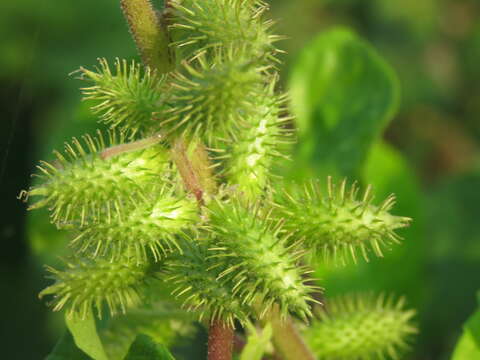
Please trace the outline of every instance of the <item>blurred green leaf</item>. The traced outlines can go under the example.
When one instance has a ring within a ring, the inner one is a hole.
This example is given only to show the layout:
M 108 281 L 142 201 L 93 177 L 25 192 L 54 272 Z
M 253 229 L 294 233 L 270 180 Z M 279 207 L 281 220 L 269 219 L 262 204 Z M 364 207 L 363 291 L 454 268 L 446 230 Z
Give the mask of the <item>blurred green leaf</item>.
M 102 328 L 99 327 L 98 332 L 108 356 L 112 359 L 123 359 L 134 341 L 137 335 L 142 334 L 150 336 L 154 342 L 165 344 L 168 348 L 187 342 L 189 344 L 194 337 L 197 329 L 191 323 L 193 319 L 192 315 L 166 303 L 161 302 L 157 302 L 144 308 L 131 309 L 127 314 L 120 315 L 110 318 Z M 156 290 L 160 289 L 157 283 Z
M 415 172 L 402 154 L 387 143 L 379 142 L 373 146 L 363 170 L 362 178 L 364 182 L 373 186 L 375 197 L 379 202 L 394 192 L 396 199 L 396 203 L 392 210 L 393 215 L 406 216 L 412 218 L 412 222 L 408 228 L 403 229 L 398 233 L 404 238 L 400 245 L 392 247 L 391 251 L 386 252 L 384 259 L 374 259 L 367 268 L 368 278 L 380 288 L 403 294 L 418 308 L 424 297 L 425 287 L 420 285 L 425 282 L 426 273 L 424 267 L 426 256 L 426 251 L 424 230 L 425 226 L 424 205 L 424 198 L 419 180 Z M 402 267 L 402 271 L 397 270 Z
M 464 331 L 458 342 L 453 354 L 452 360 L 467 360 L 476 359 L 480 358 L 480 310 L 477 310 L 469 319 L 466 323 L 464 327 Z
M 171 354 L 166 347 L 155 342 L 147 335 L 139 334 L 136 339 L 130 348 L 125 360 L 175 360 Z
M 46 360 L 91 360 L 91 358 L 89 357 L 76 346 L 72 336 L 69 331 L 65 331 L 64 335 L 60 339 L 55 346 L 51 354 L 47 356 Z
M 89 316 L 83 319 L 65 316 L 66 324 L 72 335 L 76 345 L 87 354 L 96 360 L 108 360 L 107 356 L 97 332 L 95 320 L 93 314 L 90 312 Z
M 465 332 L 461 337 L 456 347 L 453 355 L 451 360 L 468 360 L 480 358 L 480 350 L 477 346 L 470 332 Z
M 263 329 L 262 331 L 258 331 L 254 326 L 249 324 L 248 329 L 249 334 L 247 339 L 247 343 L 243 350 L 239 360 L 261 360 L 269 344 L 272 337 L 272 327 L 269 322 Z
M 297 117 L 300 140 L 299 157 L 301 161 L 314 166 L 317 174 L 338 174 L 350 176 L 357 176 L 371 146 L 391 119 L 398 106 L 399 88 L 397 79 L 392 69 L 376 52 L 372 47 L 348 29 L 337 28 L 323 33 L 304 49 L 293 69 L 290 82 L 293 110 Z
M 424 332 L 431 344 L 450 344 L 457 336 L 456 331 L 478 306 L 474 295 L 478 288 L 478 278 L 480 258 L 480 224 L 478 220 L 478 212 L 480 200 L 480 172 L 476 170 L 471 172 L 457 175 L 443 180 L 434 186 L 429 187 L 428 201 L 426 204 L 428 244 L 428 278 L 425 283 L 429 285 L 428 301 L 423 316 L 426 318 Z M 445 309 L 456 309 L 445 316 L 437 316 Z M 472 335 L 465 335 L 466 339 Z M 464 343 L 468 343 L 465 338 Z

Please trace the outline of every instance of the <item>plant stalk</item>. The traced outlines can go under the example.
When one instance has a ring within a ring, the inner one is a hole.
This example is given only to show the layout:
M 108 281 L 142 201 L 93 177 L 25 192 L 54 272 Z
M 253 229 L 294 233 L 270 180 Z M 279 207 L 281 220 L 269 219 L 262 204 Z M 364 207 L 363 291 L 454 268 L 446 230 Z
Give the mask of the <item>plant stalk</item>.
M 234 330 L 227 325 L 223 322 L 219 321 L 215 321 L 210 324 L 209 330 L 208 345 L 208 360 L 232 360 L 233 343 L 234 335 Z
M 281 319 L 277 309 L 273 309 L 270 315 L 270 319 L 273 331 L 273 342 L 276 349 L 284 360 L 315 360 L 315 357 L 303 340 L 290 317 L 286 319 Z
M 100 157 L 104 160 L 125 153 L 139 150 L 147 148 L 156 144 L 160 142 L 163 138 L 161 134 L 156 134 L 152 136 L 138 141 L 118 145 L 107 148 L 100 153 Z
M 212 193 L 216 190 L 216 185 L 207 151 L 204 145 L 197 142 L 186 144 L 184 140 L 180 138 L 173 143 L 171 152 L 172 156 L 181 176 L 186 190 L 195 196 L 200 207 L 205 206 L 205 197 Z M 211 321 L 209 328 L 208 349 L 208 360 L 231 360 L 232 356 L 234 340 L 234 329 L 225 323 L 219 320 Z
M 177 139 L 174 143 L 171 151 L 172 157 L 182 178 L 186 190 L 195 196 L 200 205 L 204 205 L 205 201 L 205 195 L 216 192 L 216 184 L 211 170 L 211 166 L 207 151 L 202 143 L 192 143 L 187 145 L 183 139 Z
M 169 47 L 170 41 L 167 28 L 163 26 L 150 0 L 121 0 L 121 7 L 128 24 L 131 32 L 144 63 L 152 68 L 157 70 L 160 74 L 166 73 L 174 69 L 174 63 L 171 49 Z

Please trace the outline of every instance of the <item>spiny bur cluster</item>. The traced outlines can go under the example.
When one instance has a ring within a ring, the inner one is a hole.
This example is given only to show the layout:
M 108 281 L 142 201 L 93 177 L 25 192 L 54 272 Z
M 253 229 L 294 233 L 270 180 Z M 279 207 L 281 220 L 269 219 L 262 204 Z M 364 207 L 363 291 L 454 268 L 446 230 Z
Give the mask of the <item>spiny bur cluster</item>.
M 328 179 L 326 193 L 317 182 L 293 185 L 288 191 L 284 181 L 272 170 L 279 159 L 288 159 L 287 145 L 292 142 L 292 123 L 287 111 L 288 95 L 278 93 L 274 43 L 280 38 L 270 33 L 272 22 L 263 19 L 267 4 L 259 0 L 171 0 L 167 8 L 157 12 L 148 0 L 121 0 L 122 7 L 145 64 L 116 59 L 113 69 L 104 58 L 95 70 L 79 69 L 80 78 L 90 83 L 82 91 L 92 110 L 110 131 L 67 143 L 64 152 L 55 152 L 55 159 L 38 165 L 38 181 L 21 196 L 30 200 L 30 209 L 48 208 L 53 225 L 70 230 L 70 255 L 63 270 L 48 268 L 54 283 L 40 294 L 53 296 L 53 310 L 66 309 L 69 315 L 84 317 L 94 309 L 99 317 L 107 307 L 112 315 L 163 301 L 169 288 L 179 307 L 212 323 L 220 321 L 231 327 L 253 321 L 265 321 L 275 312 L 286 322 L 291 315 L 309 322 L 316 306 L 321 306 L 309 262 L 312 257 L 330 259 L 342 264 L 361 255 L 367 260 L 369 252 L 381 257 L 386 248 L 400 240 L 396 231 L 408 224 L 409 219 L 392 215 L 393 196 L 375 206 L 370 187 L 360 196 L 358 186 Z M 409 322 L 412 312 L 403 310 L 402 303 L 354 299 L 330 303 L 329 309 L 307 334 L 320 356 L 329 359 L 370 359 L 372 354 L 396 354 L 413 328 Z

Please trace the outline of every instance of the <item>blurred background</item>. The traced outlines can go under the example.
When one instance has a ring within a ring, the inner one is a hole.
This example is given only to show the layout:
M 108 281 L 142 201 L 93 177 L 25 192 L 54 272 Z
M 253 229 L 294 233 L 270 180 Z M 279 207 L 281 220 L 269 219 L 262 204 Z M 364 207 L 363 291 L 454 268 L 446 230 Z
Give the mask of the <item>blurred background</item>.
M 413 225 L 403 233 L 405 242 L 383 259 L 356 267 L 333 270 L 318 269 L 328 296 L 354 290 L 382 290 L 406 295 L 410 305 L 418 310 L 417 322 L 421 331 L 407 359 L 448 359 L 462 330 L 462 324 L 476 308 L 476 293 L 480 288 L 480 164 L 479 160 L 480 126 L 480 3 L 476 0 L 271 0 L 271 17 L 279 20 L 276 30 L 289 38 L 277 45 L 288 53 L 282 57 L 281 71 L 285 88 L 303 49 L 320 34 L 335 26 L 348 27 L 367 40 L 396 72 L 401 88 L 401 100 L 397 112 L 382 137 L 374 146 L 362 171 L 363 180 L 374 184 L 379 198 L 391 192 L 398 195 L 396 213 L 414 218 Z M 42 158 L 50 158 L 51 149 L 62 148 L 63 141 L 98 128 L 87 104 L 82 103 L 78 87 L 83 85 L 69 74 L 80 66 L 93 67 L 98 57 L 136 58 L 136 52 L 116 0 L 99 1 L 95 0 L 18 0 L 0 2 L 0 205 L 0 295 L 2 353 L 5 359 L 44 359 L 61 332 L 61 321 L 36 296 L 48 284 L 41 264 L 55 262 L 63 247 L 63 235 L 46 222 L 45 213 L 26 214 L 25 205 L 15 198 L 21 190 L 28 188 L 36 162 Z M 315 173 L 317 157 L 302 158 L 299 153 L 297 160 Z

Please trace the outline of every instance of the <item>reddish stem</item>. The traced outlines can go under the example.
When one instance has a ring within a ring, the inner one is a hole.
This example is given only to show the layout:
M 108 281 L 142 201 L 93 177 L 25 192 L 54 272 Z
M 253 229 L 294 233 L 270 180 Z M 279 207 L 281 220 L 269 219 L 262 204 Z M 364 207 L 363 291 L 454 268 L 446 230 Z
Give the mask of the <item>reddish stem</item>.
M 187 144 L 180 138 L 174 142 L 171 153 L 172 157 L 182 178 L 186 190 L 194 195 L 198 202 L 200 207 L 204 206 L 204 194 L 210 192 L 214 193 L 216 186 L 215 180 L 211 171 L 211 166 L 206 149 L 201 143 L 191 144 L 193 148 L 188 149 Z M 231 360 L 232 356 L 234 340 L 234 329 L 220 320 L 212 320 L 209 328 L 208 349 L 208 360 Z
M 281 320 L 278 316 L 278 314 L 273 314 L 271 321 L 273 329 L 273 342 L 276 349 L 284 360 L 315 360 L 314 356 L 302 338 L 295 326 L 291 318 Z
M 147 148 L 156 144 L 163 140 L 162 135 L 158 133 L 150 137 L 144 139 L 129 143 L 122 144 L 111 147 L 105 149 L 100 153 L 100 157 L 104 160 L 127 152 L 136 151 Z
M 232 360 L 233 343 L 234 335 L 234 330 L 224 323 L 217 320 L 212 322 L 209 329 L 208 348 L 208 360 Z

